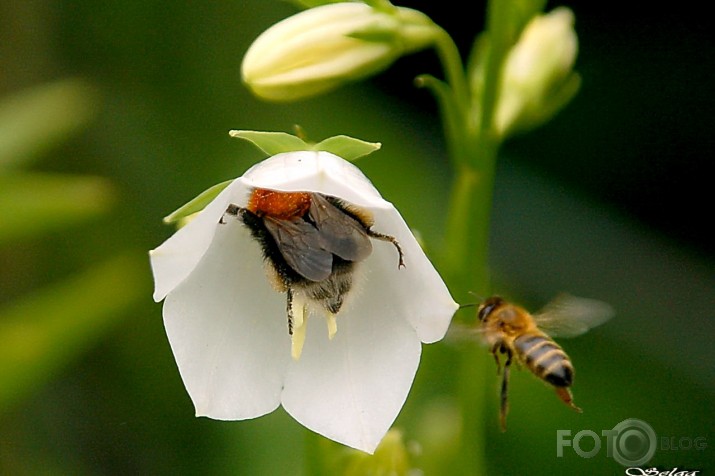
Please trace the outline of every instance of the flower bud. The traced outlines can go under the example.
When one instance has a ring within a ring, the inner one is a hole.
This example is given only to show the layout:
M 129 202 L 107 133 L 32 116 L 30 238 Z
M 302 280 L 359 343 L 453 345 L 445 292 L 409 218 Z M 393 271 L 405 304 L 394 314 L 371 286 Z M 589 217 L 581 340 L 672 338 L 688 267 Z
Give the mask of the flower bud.
M 526 25 L 517 43 L 513 46 L 504 63 L 499 103 L 495 119 L 497 129 L 502 135 L 516 126 L 523 127 L 547 120 L 575 94 L 578 84 L 578 78 L 572 71 L 578 48 L 578 40 L 573 27 L 574 17 L 572 11 L 564 7 L 560 7 L 545 15 L 536 16 Z
M 306 98 L 335 88 L 346 82 L 363 78 L 386 68 L 400 56 L 427 47 L 433 40 L 436 28 L 429 18 L 417 11 L 405 8 L 396 8 L 385 11 L 375 9 L 365 4 L 349 2 L 324 5 L 301 12 L 274 25 L 257 38 L 247 51 L 242 64 L 242 79 L 254 94 L 264 99 L 279 101 L 288 101 Z

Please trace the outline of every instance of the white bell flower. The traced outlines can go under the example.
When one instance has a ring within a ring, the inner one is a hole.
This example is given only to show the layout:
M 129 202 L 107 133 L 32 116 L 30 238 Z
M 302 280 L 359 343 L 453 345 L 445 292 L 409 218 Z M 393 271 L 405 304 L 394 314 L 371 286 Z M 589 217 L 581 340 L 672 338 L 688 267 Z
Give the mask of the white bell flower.
M 300 423 L 319 434 L 349 446 L 372 453 L 397 416 L 407 396 L 419 364 L 422 342 L 431 343 L 442 339 L 458 306 L 395 207 L 383 199 L 367 178 L 354 165 L 324 150 L 280 153 L 250 168 L 244 175 L 234 180 L 185 226 L 150 253 L 155 282 L 154 300 L 164 300 L 163 315 L 168 338 L 184 383 L 198 415 L 220 420 L 244 420 L 270 413 L 280 405 Z M 372 252 L 357 264 L 352 289 L 346 296 L 346 303 L 334 314 L 317 305 L 302 306 L 304 297 L 293 298 L 294 328 L 292 339 L 288 332 L 286 299 L 265 276 L 270 260 L 263 258 L 261 245 L 238 216 L 227 211 L 230 205 L 245 208 L 256 188 L 282 192 L 308 192 L 336 198 L 371 214 L 375 222 L 369 230 L 395 238 L 404 256 L 404 267 L 399 267 L 400 257 L 394 243 L 371 239 Z M 326 317 L 327 330 L 321 322 Z

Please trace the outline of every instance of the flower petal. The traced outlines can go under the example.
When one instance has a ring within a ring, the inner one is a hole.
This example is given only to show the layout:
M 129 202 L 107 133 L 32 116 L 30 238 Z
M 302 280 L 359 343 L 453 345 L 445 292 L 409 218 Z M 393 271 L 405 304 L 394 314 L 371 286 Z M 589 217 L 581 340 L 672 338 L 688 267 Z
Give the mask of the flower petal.
M 441 277 L 424 253 L 418 242 L 397 210 L 393 207 L 387 209 L 373 209 L 375 223 L 373 230 L 394 236 L 400 244 L 404 253 L 405 268 L 398 269 L 396 252 L 390 242 L 374 243 L 372 256 L 368 262 L 371 272 L 368 279 L 376 283 L 381 294 L 380 298 L 391 303 L 391 308 L 414 327 L 420 340 L 425 343 L 432 343 L 442 339 L 446 333 L 453 315 L 459 307 L 453 299 Z
M 290 358 L 290 339 L 287 332 L 285 305 L 285 297 L 273 290 L 266 278 L 259 246 L 251 237 L 247 228 L 231 217 L 227 217 L 227 224 L 218 226 L 213 242 L 191 274 L 169 293 L 164 304 L 164 321 L 167 334 L 185 386 L 195 406 L 197 415 L 223 420 L 238 420 L 256 417 L 271 412 L 279 405 L 284 376 Z
M 216 231 L 218 222 L 226 210 L 229 203 L 245 204 L 247 200 L 248 190 L 244 184 L 239 181 L 233 181 L 190 222 L 179 230 L 158 247 L 150 252 L 151 265 L 154 276 L 155 284 L 154 301 L 159 302 L 172 290 L 185 279 L 189 276 L 210 245 Z
M 322 316 L 314 315 L 310 318 L 303 354 L 298 361 L 292 362 L 287 374 L 282 399 L 285 410 L 307 428 L 343 444 L 372 453 L 399 413 L 411 386 L 419 361 L 422 346 L 409 323 L 390 312 L 394 304 L 387 300 L 369 300 L 371 293 L 366 291 L 362 299 L 356 297 L 356 302 L 337 316 L 337 333 L 330 339 Z

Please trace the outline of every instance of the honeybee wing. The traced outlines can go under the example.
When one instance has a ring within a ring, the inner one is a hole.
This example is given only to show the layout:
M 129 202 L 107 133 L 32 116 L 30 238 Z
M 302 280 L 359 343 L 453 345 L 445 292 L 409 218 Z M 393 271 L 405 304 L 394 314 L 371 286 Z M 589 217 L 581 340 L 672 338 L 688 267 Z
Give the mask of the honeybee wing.
M 593 299 L 583 298 L 567 295 L 561 295 L 545 306 L 538 314 L 532 315 L 539 328 L 550 336 L 568 338 L 580 335 L 592 328 L 602 324 L 611 318 L 614 313 L 613 308 L 607 303 Z
M 332 253 L 345 260 L 356 262 L 366 259 L 372 251 L 372 245 L 363 225 L 357 220 L 327 200 L 323 195 L 314 193 L 311 197 L 311 205 L 309 209 L 309 215 L 317 228 L 322 241 L 321 245 L 323 249 Z
M 277 244 L 281 254 L 291 268 L 307 279 L 313 281 L 321 281 L 328 278 L 332 272 L 333 256 L 330 251 L 323 248 L 324 238 L 317 228 L 308 222 L 301 219 L 293 220 L 278 219 L 271 217 L 264 217 L 264 225 Z
M 445 342 L 452 345 L 461 345 L 467 343 L 472 343 L 476 342 L 481 343 L 485 343 L 484 331 L 482 327 L 475 325 L 470 325 L 453 320 L 450 324 L 446 335 L 443 340 Z

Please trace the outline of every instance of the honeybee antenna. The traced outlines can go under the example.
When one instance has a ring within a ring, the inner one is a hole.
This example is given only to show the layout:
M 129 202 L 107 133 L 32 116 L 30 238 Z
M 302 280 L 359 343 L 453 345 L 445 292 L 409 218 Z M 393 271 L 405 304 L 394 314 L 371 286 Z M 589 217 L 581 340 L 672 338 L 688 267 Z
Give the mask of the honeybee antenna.
M 471 291 L 467 292 L 478 300 L 475 302 L 465 303 L 459 305 L 459 309 L 471 307 L 475 307 L 485 300 L 484 296 L 479 296 L 475 293 Z

